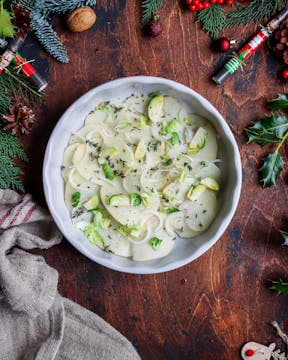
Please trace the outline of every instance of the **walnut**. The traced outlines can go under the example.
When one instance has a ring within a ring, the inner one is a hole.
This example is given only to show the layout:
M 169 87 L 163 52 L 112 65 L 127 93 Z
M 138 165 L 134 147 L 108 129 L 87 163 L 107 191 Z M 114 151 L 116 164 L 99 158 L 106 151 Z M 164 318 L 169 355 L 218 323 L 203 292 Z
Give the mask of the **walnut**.
M 96 15 L 94 11 L 91 7 L 87 6 L 85 6 L 76 9 L 68 15 L 66 20 L 66 24 L 70 31 L 75 32 L 81 32 L 86 30 L 92 27 L 96 20 Z

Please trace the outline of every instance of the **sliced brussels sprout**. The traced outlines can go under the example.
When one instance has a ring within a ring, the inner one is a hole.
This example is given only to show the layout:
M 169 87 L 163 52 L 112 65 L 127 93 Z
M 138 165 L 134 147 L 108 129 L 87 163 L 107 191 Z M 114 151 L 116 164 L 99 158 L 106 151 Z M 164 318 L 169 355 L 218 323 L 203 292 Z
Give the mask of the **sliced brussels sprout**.
M 156 237 L 152 237 L 149 241 L 149 243 L 153 250 L 157 250 L 162 242 L 162 240 Z
M 122 194 L 116 194 L 111 196 L 110 196 L 107 201 L 110 206 L 129 206 L 130 204 L 130 200 L 128 195 Z
M 102 166 L 103 171 L 107 179 L 108 178 L 109 180 L 113 180 L 115 177 L 113 169 L 112 169 L 108 163 L 104 163 Z
M 89 211 L 90 211 L 97 208 L 97 207 L 99 203 L 99 199 L 97 195 L 95 195 L 91 197 L 88 201 L 83 204 L 84 207 Z
M 199 151 L 203 148 L 204 148 L 208 134 L 207 130 L 201 127 L 199 127 L 192 139 L 192 140 L 189 145 L 189 153 L 193 154 L 198 152 Z
M 214 191 L 219 191 L 220 187 L 219 183 L 213 178 L 209 177 L 207 177 L 202 179 L 201 178 L 200 184 L 206 185 L 205 186 L 209 189 L 210 189 Z
M 191 187 L 187 194 L 187 198 L 192 201 L 197 201 L 200 197 L 202 193 L 206 191 L 207 187 L 206 186 L 202 184 L 197 184 L 199 185 L 193 186 Z
M 135 160 L 141 160 L 145 157 L 146 151 L 147 150 L 146 146 L 144 142 L 140 140 L 137 146 L 134 156 L 135 156 Z
M 71 197 L 71 204 L 73 208 L 78 206 L 78 203 L 79 205 L 81 195 L 80 192 L 74 192 Z
M 177 131 L 180 125 L 180 121 L 179 121 L 175 119 L 171 120 L 166 126 L 165 129 L 165 133 L 167 134 L 172 133 Z
M 130 195 L 129 193 L 130 201 L 130 205 L 133 206 L 138 206 L 142 203 L 142 199 L 140 195 L 136 193 L 131 193 Z
M 93 218 L 93 224 L 94 224 L 96 228 L 102 227 L 103 225 L 103 218 L 102 211 L 99 209 L 95 210 L 93 212 L 94 217 Z
M 153 122 L 158 122 L 160 118 L 164 102 L 164 97 L 161 95 L 154 95 L 151 99 L 148 105 L 148 115 L 149 119 Z
M 90 242 L 95 244 L 99 246 L 100 248 L 104 248 L 105 244 L 105 242 L 103 238 L 97 229 L 94 224 L 89 225 L 91 226 L 86 227 L 83 231 L 83 232 L 86 237 Z
M 178 179 L 178 180 L 180 184 L 184 182 L 187 176 L 187 174 L 186 170 L 182 170 Z
M 179 136 L 177 132 L 173 132 L 171 137 L 170 140 L 171 145 L 175 147 L 180 145 L 180 140 Z

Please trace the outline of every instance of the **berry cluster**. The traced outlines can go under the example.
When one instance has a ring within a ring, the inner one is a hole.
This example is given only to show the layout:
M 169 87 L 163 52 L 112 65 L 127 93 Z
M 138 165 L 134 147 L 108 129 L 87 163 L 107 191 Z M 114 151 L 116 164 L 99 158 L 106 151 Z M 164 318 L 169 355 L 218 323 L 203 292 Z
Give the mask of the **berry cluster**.
M 195 12 L 193 11 L 198 11 L 209 8 L 211 4 L 217 4 L 222 5 L 226 4 L 227 5 L 231 5 L 233 4 L 233 0 L 203 0 L 205 1 L 199 0 L 186 0 L 186 3 L 190 11 Z

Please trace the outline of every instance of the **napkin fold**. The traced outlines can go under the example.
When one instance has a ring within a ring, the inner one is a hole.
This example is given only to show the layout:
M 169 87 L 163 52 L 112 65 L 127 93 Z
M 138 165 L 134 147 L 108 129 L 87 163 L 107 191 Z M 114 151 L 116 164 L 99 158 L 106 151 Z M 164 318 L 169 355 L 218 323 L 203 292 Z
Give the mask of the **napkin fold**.
M 47 249 L 61 242 L 62 236 L 46 210 L 42 209 L 34 203 L 30 195 L 20 195 L 11 190 L 0 190 L 0 356 L 1 360 L 93 360 L 97 359 L 106 360 L 135 360 L 140 358 L 130 342 L 115 329 L 98 316 L 77 304 L 61 296 L 57 291 L 58 279 L 58 272 L 47 264 L 43 257 L 31 254 L 26 251 L 34 248 Z

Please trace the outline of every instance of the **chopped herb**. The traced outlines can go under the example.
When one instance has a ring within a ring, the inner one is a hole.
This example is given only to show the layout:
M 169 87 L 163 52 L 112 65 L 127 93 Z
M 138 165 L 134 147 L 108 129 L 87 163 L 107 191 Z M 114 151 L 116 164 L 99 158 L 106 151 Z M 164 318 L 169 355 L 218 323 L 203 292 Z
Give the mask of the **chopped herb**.
M 76 192 L 72 194 L 71 199 L 71 204 L 73 208 L 77 207 L 80 201 L 80 196 L 81 196 L 80 192 Z
M 102 168 L 105 175 L 109 180 L 113 180 L 115 176 L 114 177 L 114 172 L 113 170 L 108 163 L 106 163 L 102 165 Z
M 176 212 L 180 211 L 179 210 L 178 208 L 172 207 L 164 207 L 163 212 L 166 214 L 170 214 Z
M 85 207 L 81 207 L 76 209 L 74 209 L 76 210 L 72 212 L 72 218 L 77 218 L 81 215 L 82 215 L 85 209 L 83 208 Z
M 162 242 L 162 240 L 156 237 L 152 237 L 149 241 L 149 243 L 153 250 L 157 250 L 161 244 Z

